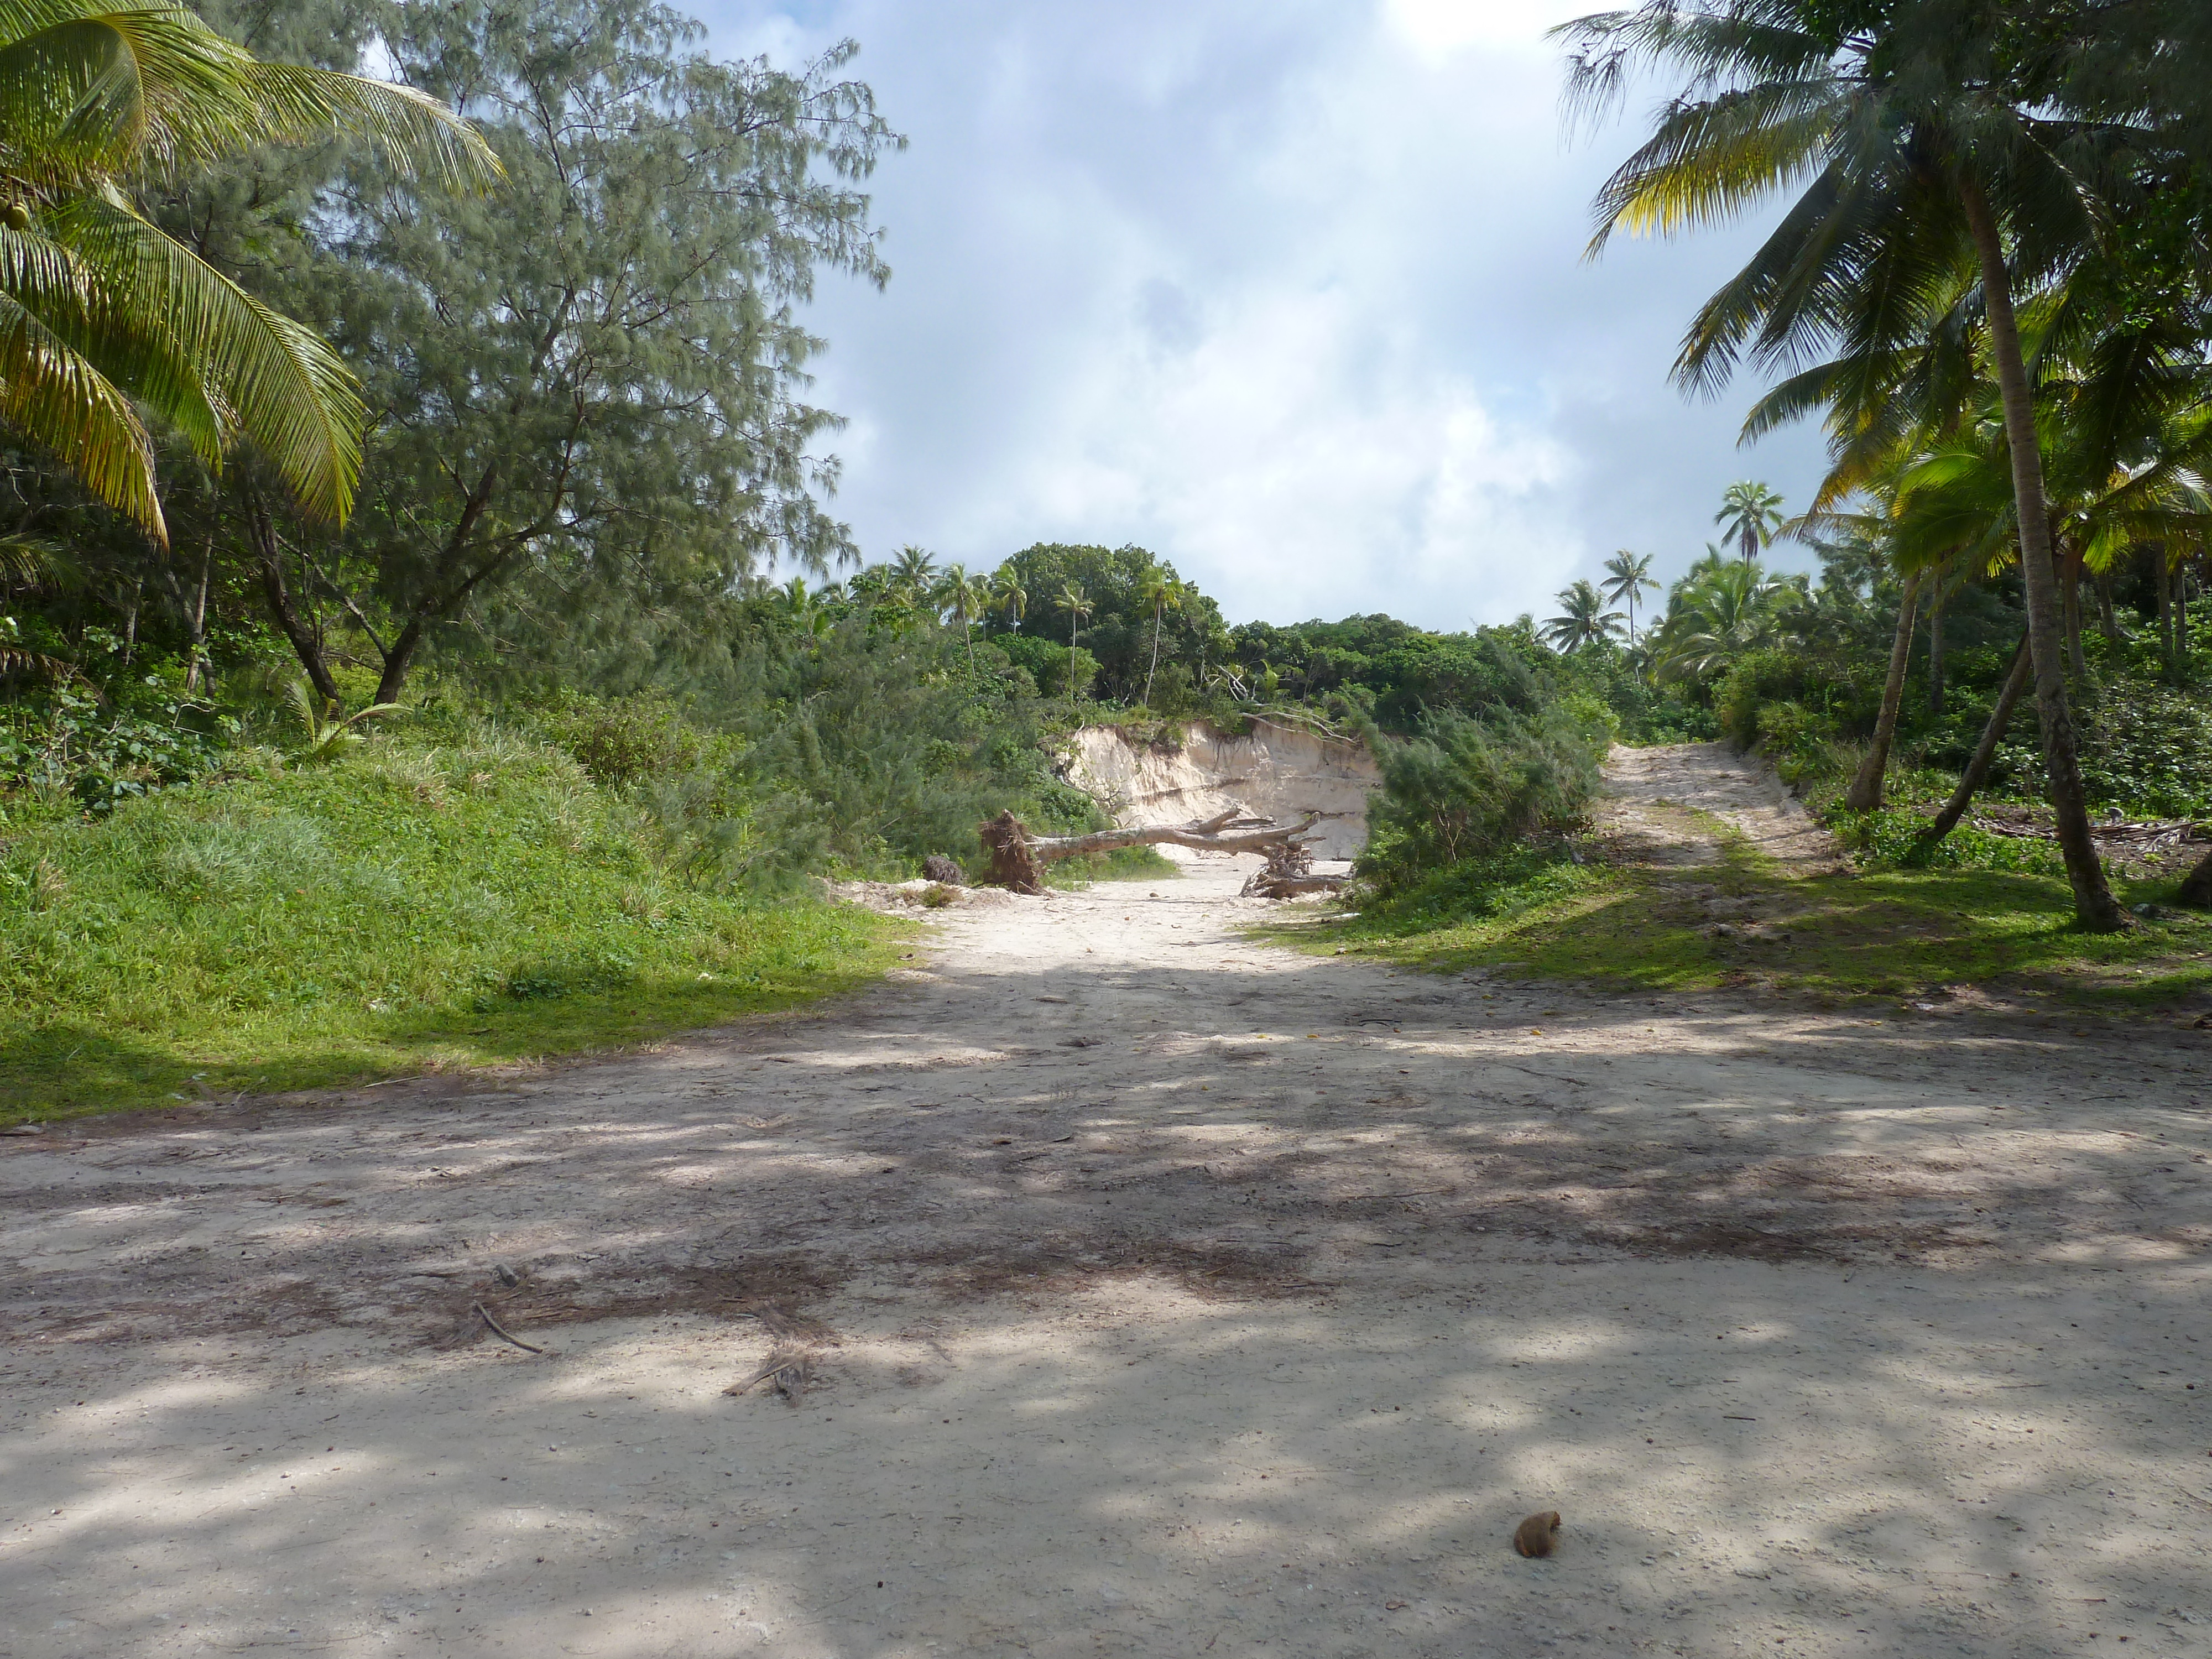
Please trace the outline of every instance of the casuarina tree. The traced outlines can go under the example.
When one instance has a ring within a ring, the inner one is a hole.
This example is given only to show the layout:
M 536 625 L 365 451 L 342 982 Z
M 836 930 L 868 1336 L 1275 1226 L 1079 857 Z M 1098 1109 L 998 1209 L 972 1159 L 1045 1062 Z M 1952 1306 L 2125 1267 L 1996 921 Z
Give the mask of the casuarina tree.
M 481 204 L 389 185 L 366 169 L 351 169 L 325 197 L 326 252 L 301 280 L 362 374 L 377 425 L 354 533 L 318 556 L 317 586 L 337 595 L 381 659 L 380 702 L 394 698 L 428 638 L 526 574 L 535 626 L 611 633 L 690 601 L 704 605 L 769 562 L 821 569 L 850 554 L 849 538 L 819 504 L 836 472 L 815 446 L 836 419 L 804 402 L 805 364 L 819 345 L 797 318 L 824 268 L 884 280 L 860 181 L 896 137 L 876 114 L 867 88 L 842 77 L 849 44 L 797 72 L 712 58 L 695 22 L 643 0 L 525 0 L 515 7 L 390 7 L 380 38 L 408 82 L 475 113 L 507 170 L 507 187 Z

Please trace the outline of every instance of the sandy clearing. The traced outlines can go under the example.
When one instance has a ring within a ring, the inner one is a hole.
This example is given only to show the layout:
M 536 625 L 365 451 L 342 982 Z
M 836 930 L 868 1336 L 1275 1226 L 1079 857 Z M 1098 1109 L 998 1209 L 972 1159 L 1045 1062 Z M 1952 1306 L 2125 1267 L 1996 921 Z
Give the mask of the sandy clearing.
M 2206 1039 L 2137 1027 L 2087 1036 L 2023 1015 L 1869 1019 L 1700 998 L 1625 999 L 1412 975 L 1255 946 L 1234 931 L 1258 911 L 1224 860 L 1174 882 L 951 910 L 901 982 L 805 1019 L 708 1035 L 647 1056 L 506 1078 L 395 1085 L 310 1106 L 251 1103 L 0 1142 L 0 1655 L 21 1656 L 301 1650 L 402 1655 L 1443 1654 L 1528 1650 L 1829 1655 L 2212 1653 L 2212 1391 Z M 815 1352 L 818 1382 L 799 1406 L 720 1393 L 782 1345 Z M 1730 757 L 1675 752 L 1651 796 L 1735 812 Z M 1562 1554 L 1524 1563 L 1507 1536 L 1533 1508 L 1565 1511 Z M 479 1298 L 545 1358 L 501 1346 L 468 1312 Z

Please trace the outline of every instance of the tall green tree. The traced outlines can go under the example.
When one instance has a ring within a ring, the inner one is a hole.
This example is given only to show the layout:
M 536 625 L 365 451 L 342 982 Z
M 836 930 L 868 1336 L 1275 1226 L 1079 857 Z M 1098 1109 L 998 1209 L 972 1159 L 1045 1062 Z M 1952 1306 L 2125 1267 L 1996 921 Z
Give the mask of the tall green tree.
M 1078 629 L 1081 621 L 1091 615 L 1096 607 L 1094 600 L 1080 585 L 1071 581 L 1066 584 L 1054 597 L 1054 602 L 1067 615 L 1069 624 L 1069 651 L 1071 702 L 1074 701 L 1074 665 Z
M 1143 691 L 1144 701 L 1149 705 L 1158 667 L 1162 627 L 1166 612 L 1171 608 L 1181 610 L 1185 589 L 1170 571 L 1163 568 L 1148 572 L 1139 589 L 1139 601 L 1152 612 L 1152 650 Z
M 2104 930 L 2126 927 L 2090 835 L 2065 667 L 2033 396 L 2017 319 L 2016 294 L 2036 291 L 2094 252 L 2109 204 L 2100 196 L 2119 150 L 2154 137 L 2113 118 L 2080 119 L 2064 106 L 2063 52 L 2053 54 L 2052 28 L 2095 29 L 2091 0 L 1652 0 L 1632 9 L 1585 17 L 1559 31 L 1570 45 L 1570 97 L 1583 108 L 1609 107 L 1636 73 L 1653 71 L 1679 86 L 1647 139 L 1599 192 L 1595 254 L 1615 230 L 1668 233 L 1740 214 L 1796 185 L 1798 193 L 1752 261 L 1701 309 L 1677 361 L 1677 378 L 1692 388 L 1716 388 L 1744 358 L 1766 367 L 1805 359 L 1841 336 L 1869 363 L 1924 319 L 1930 294 L 1966 267 L 1978 277 L 2010 447 L 2046 776 L 2080 921 Z
M 1542 637 L 1563 653 L 1619 637 L 1624 619 L 1621 612 L 1606 611 L 1606 599 L 1588 579 L 1578 579 L 1555 597 L 1562 613 L 1547 620 L 1541 628 Z
M 885 280 L 860 182 L 896 137 L 877 114 L 868 88 L 843 76 L 849 42 L 799 72 L 713 58 L 696 23 L 645 0 L 527 0 L 505 8 L 392 6 L 378 12 L 385 48 L 410 85 L 477 113 L 509 181 L 496 200 L 469 202 L 389 185 L 354 165 L 325 193 L 318 256 L 291 274 L 362 373 L 376 422 L 362 512 L 342 543 L 295 538 L 313 586 L 341 603 L 380 657 L 379 702 L 393 700 L 432 635 L 468 612 L 483 628 L 561 638 L 564 650 L 653 650 L 646 631 L 710 605 L 748 573 L 773 562 L 818 571 L 851 555 L 849 538 L 820 505 L 836 471 L 814 448 L 836 418 L 804 401 L 805 365 L 820 344 L 797 319 L 821 269 Z M 273 563 L 288 532 L 272 518 L 258 526 L 258 556 Z M 523 592 L 498 592 L 527 572 Z
M 933 556 L 919 546 L 908 544 L 901 548 L 888 570 L 889 580 L 894 584 L 917 596 L 927 593 L 935 584 L 939 575 L 939 568 Z
M 971 678 L 975 667 L 972 626 L 975 620 L 985 613 L 992 600 L 991 588 L 986 579 L 970 574 L 963 565 L 956 562 L 949 566 L 938 576 L 931 592 L 941 611 L 960 623 Z
M 1018 634 L 1028 608 L 1029 595 L 1018 572 L 1008 568 L 1003 568 L 988 580 L 994 602 L 1002 606 L 1007 613 L 1012 632 Z

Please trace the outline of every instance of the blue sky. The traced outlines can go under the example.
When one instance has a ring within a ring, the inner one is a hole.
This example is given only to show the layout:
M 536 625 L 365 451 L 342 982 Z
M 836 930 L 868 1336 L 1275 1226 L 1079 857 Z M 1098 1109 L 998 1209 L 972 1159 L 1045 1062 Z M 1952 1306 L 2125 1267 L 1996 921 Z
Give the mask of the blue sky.
M 831 345 L 817 365 L 817 398 L 850 420 L 830 446 L 844 465 L 835 507 L 872 560 L 910 542 L 980 568 L 1040 539 L 1145 544 L 1218 599 L 1230 619 L 1286 621 L 1381 611 L 1445 629 L 1552 611 L 1551 594 L 1621 546 L 1651 553 L 1668 576 L 1704 550 L 1722 489 L 1737 477 L 1763 477 L 1802 505 L 1820 469 L 1817 432 L 1796 430 L 1739 451 L 1735 436 L 1756 387 L 1740 382 L 1717 403 L 1686 402 L 1666 375 L 1687 318 L 1753 246 L 1755 225 L 1668 243 L 1620 241 L 1595 265 L 1582 261 L 1594 188 L 1633 143 L 1644 105 L 1623 125 L 1570 137 L 1559 112 L 1559 57 L 1543 33 L 1586 4 L 1344 0 L 715 0 L 702 11 L 718 52 L 795 64 L 848 35 L 885 116 L 911 140 L 871 181 L 893 276 L 887 290 L 827 282 L 810 319 Z

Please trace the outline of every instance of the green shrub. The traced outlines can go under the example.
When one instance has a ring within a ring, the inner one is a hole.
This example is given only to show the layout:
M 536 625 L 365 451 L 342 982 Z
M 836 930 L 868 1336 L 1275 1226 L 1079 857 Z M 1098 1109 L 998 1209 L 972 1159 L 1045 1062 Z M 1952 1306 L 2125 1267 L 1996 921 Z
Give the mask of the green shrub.
M 2212 702 L 2203 693 L 2138 680 L 2104 683 L 2093 680 L 2075 692 L 2081 766 L 2086 795 L 2093 805 L 2117 807 L 2130 816 L 2191 817 L 2212 816 Z M 2045 798 L 2044 767 L 2033 702 L 2025 700 L 2001 749 L 1993 775 L 2008 793 L 2025 799 Z
M 620 788 L 646 779 L 692 772 L 716 761 L 726 762 L 739 745 L 691 725 L 678 704 L 664 692 L 644 692 L 613 700 L 576 695 L 568 696 L 541 717 L 542 728 L 599 782 Z
M 1933 848 L 1923 848 L 1919 838 L 1930 820 L 1925 816 L 1899 806 L 1858 813 L 1838 811 L 1826 815 L 1827 826 L 1863 868 L 1875 870 L 1919 868 L 2063 876 L 2063 859 L 2055 843 L 2039 839 L 1993 835 L 1963 823 Z
M 1462 923 L 1509 919 L 1588 888 L 1593 878 L 1589 866 L 1576 862 L 1559 841 L 1542 844 L 1523 843 L 1469 859 L 1413 879 L 1386 895 L 1378 894 L 1361 910 L 1362 932 L 1401 936 Z
M 1067 646 L 1037 634 L 994 635 L 990 644 L 1004 653 L 1012 665 L 1025 671 L 1039 692 L 1048 696 L 1068 698 L 1087 696 L 1101 669 L 1097 659 L 1089 650 L 1078 647 L 1072 654 Z
M 1369 728 L 1383 786 L 1370 805 L 1370 844 L 1359 860 L 1359 873 L 1382 893 L 1395 891 L 1426 873 L 1469 860 L 1493 856 L 1513 844 L 1564 832 L 1582 822 L 1597 786 L 1606 732 L 1603 726 L 1556 703 L 1535 715 L 1522 715 L 1501 708 L 1480 720 L 1449 712 L 1425 715 L 1411 739 L 1390 741 Z
M 1178 719 L 1186 717 L 1196 712 L 1200 702 L 1190 668 L 1179 661 L 1164 662 L 1155 675 L 1147 702 L 1153 712 L 1165 718 Z
M 1789 702 L 1767 704 L 1759 711 L 1759 743 L 1784 781 L 1796 786 L 1835 775 L 1839 767 L 1838 735 L 1833 717 Z
M 1802 650 L 1767 647 L 1747 653 L 1735 662 L 1713 690 L 1713 707 L 1722 736 L 1745 750 L 1766 738 L 1771 711 L 1778 705 L 1793 705 L 1830 723 L 1825 741 L 1871 729 L 1875 712 L 1857 680 L 1825 659 Z M 1872 688 L 1877 703 L 1880 687 Z

